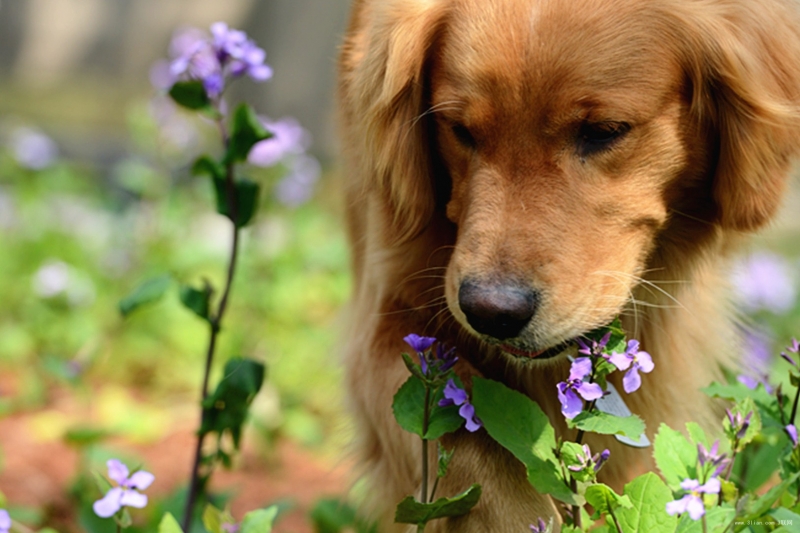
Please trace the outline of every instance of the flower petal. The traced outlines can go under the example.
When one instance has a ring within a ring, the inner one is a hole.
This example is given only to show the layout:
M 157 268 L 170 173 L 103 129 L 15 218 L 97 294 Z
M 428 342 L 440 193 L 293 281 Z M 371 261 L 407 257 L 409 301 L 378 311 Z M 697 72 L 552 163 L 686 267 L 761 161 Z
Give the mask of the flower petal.
M 115 481 L 121 485 L 125 483 L 128 479 L 129 471 L 126 465 L 116 459 L 111 459 L 107 461 L 108 473 L 108 477 Z
M 623 378 L 623 387 L 626 393 L 630 393 L 635 391 L 639 389 L 641 385 L 641 379 L 638 372 L 638 366 L 634 365 L 625 375 Z
M 602 389 L 599 384 L 582 382 L 576 388 L 576 390 L 584 400 L 590 401 L 598 399 L 603 397 L 604 393 Z
M 699 492 L 713 494 L 719 494 L 721 487 L 721 483 L 718 477 L 713 477 L 707 481 L 707 482 L 696 489 L 698 493 Z
M 138 508 L 142 508 L 146 506 L 148 501 L 147 496 L 138 492 L 134 490 L 125 490 L 122 496 L 120 501 L 121 505 L 131 507 Z
M 462 389 L 457 386 L 453 379 L 449 379 L 444 388 L 443 393 L 445 399 L 450 400 L 456 405 L 461 405 L 468 401 L 468 396 L 465 390 Z
M 592 361 L 587 357 L 582 357 L 574 360 L 571 366 L 569 380 L 582 380 L 592 372 Z
M 562 413 L 567 419 L 571 419 L 578 415 L 583 410 L 583 403 L 579 396 L 569 387 L 563 394 L 558 394 L 562 405 Z
M 403 340 L 412 347 L 415 351 L 419 353 L 423 352 L 429 348 L 437 339 L 433 337 L 423 337 L 413 333 L 406 336 Z
M 123 489 L 116 487 L 109 490 L 103 498 L 94 502 L 93 505 L 93 509 L 96 515 L 102 518 L 107 518 L 112 516 L 119 511 L 122 505 L 121 500 L 123 493 Z
M 633 355 L 639 352 L 639 350 L 640 344 L 638 340 L 634 339 L 630 339 L 627 344 L 627 348 L 626 351 L 629 355 Z
M 796 427 L 794 424 L 790 424 L 785 427 L 785 429 L 791 440 L 794 448 L 798 447 L 798 432 Z
M 639 367 L 641 371 L 647 373 L 651 372 L 654 368 L 654 364 L 651 355 L 647 352 L 641 351 L 636 354 L 635 360 Z
M 464 403 L 459 410 L 459 415 L 464 418 L 466 422 L 465 426 L 468 431 L 473 432 L 477 431 L 482 425 L 482 423 L 475 415 L 475 411 L 474 407 L 469 403 Z
M 670 515 L 680 514 L 686 511 L 688 500 L 691 496 L 687 495 L 682 498 L 678 500 L 672 501 L 667 503 L 666 508 L 666 512 Z
M 692 479 L 688 478 L 681 482 L 680 486 L 683 490 L 690 491 L 697 489 L 700 485 L 699 481 Z
M 612 352 L 607 358 L 616 368 L 623 371 L 629 368 L 633 360 L 634 359 L 627 354 L 623 353 Z
M 0 509 L 0 530 L 7 531 L 11 528 L 12 522 L 9 513 L 4 509 Z
M 128 484 L 129 487 L 140 489 L 145 489 L 149 487 L 155 479 L 155 476 L 151 473 L 144 471 L 136 471 L 130 478 Z
M 692 520 L 699 520 L 705 513 L 705 508 L 703 502 L 699 497 L 695 496 L 689 496 L 689 499 L 687 503 L 686 508 Z

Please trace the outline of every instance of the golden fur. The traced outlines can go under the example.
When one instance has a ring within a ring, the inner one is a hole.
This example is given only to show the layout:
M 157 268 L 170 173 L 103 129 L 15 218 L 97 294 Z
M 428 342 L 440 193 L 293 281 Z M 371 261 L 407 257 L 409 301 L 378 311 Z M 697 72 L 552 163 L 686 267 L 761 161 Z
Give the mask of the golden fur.
M 420 483 L 419 441 L 396 425 L 391 410 L 392 396 L 408 375 L 399 354 L 409 350 L 402 339 L 411 332 L 434 336 L 458 348 L 460 376 L 482 375 L 500 380 L 538 400 L 560 432 L 569 437 L 560 413 L 555 384 L 567 377 L 568 363 L 563 357 L 541 361 L 507 355 L 548 349 L 622 315 L 626 329 L 653 356 L 657 369 L 643 377 L 642 389 L 627 397 L 630 408 L 645 419 L 651 439 L 661 422 L 680 428 L 687 419 L 712 424 L 718 417 L 698 389 L 720 376 L 720 366 L 733 363 L 736 335 L 724 297 L 724 261 L 740 235 L 765 225 L 777 210 L 793 157 L 800 146 L 800 23 L 791 0 L 356 0 L 339 63 L 339 89 L 354 285 L 352 325 L 345 350 L 348 386 L 359 437 L 357 458 L 370 482 L 369 495 L 386 531 L 404 529 L 390 524 L 394 505 L 406 495 L 417 493 Z M 557 506 L 528 486 L 522 466 L 483 432 L 460 431 L 447 439 L 457 450 L 448 476 L 439 484 L 438 495 L 453 495 L 476 481 L 484 486 L 482 502 L 466 517 L 432 522 L 429 531 L 522 532 L 540 516 L 557 516 Z M 458 297 L 464 279 L 502 283 L 510 278 L 537 292 L 536 314 L 517 336 L 500 342 L 471 328 Z M 590 438 L 592 449 L 611 448 L 612 455 L 603 480 L 617 487 L 653 465 L 650 451 L 624 447 L 612 439 Z M 615 134 L 611 141 L 601 139 L 606 129 Z

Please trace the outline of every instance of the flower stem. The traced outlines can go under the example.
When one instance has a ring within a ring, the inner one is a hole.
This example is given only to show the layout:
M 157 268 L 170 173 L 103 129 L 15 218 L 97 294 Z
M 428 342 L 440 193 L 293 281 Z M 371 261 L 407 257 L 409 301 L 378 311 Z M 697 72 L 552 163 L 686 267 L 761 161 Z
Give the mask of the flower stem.
M 226 311 L 237 263 L 239 248 L 239 227 L 236 222 L 238 217 L 233 163 L 228 163 L 226 167 L 226 198 L 228 206 L 228 211 L 232 224 L 232 240 L 229 261 L 224 289 L 215 314 L 209 317 L 209 340 L 206 356 L 203 381 L 201 391 L 201 428 L 204 410 L 202 406 L 209 394 L 209 380 L 218 337 L 221 330 L 222 320 Z M 200 490 L 200 466 L 203 458 L 202 453 L 203 444 L 206 433 L 198 431 L 187 499 L 182 522 L 182 528 L 184 532 L 190 532 L 193 516 L 193 510 Z M 226 149 L 228 144 L 228 138 L 221 118 L 218 122 Z
M 428 503 L 428 440 L 425 438 L 428 428 L 430 412 L 430 388 L 426 383 L 425 388 L 425 393 L 423 417 L 422 432 L 422 475 L 420 501 L 422 503 Z
M 707 523 L 706 516 L 707 515 L 703 514 L 702 519 L 702 525 L 703 533 L 707 533 Z
M 798 401 L 800 398 L 800 387 L 798 387 L 795 396 L 791 413 L 789 422 L 790 424 L 794 424 L 795 423 L 795 419 L 798 407 Z
M 612 522 L 617 533 L 622 533 L 622 530 L 616 517 L 614 513 L 613 509 L 609 504 L 609 514 L 612 520 Z

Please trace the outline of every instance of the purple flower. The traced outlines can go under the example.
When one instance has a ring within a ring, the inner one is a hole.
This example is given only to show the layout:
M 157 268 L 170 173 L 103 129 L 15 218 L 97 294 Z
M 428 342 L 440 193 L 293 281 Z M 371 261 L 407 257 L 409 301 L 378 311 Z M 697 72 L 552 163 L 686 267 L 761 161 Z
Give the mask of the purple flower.
M 4 509 L 0 509 L 0 533 L 9 533 L 12 523 L 11 519 L 8 512 Z
M 419 354 L 421 354 L 430 348 L 436 341 L 436 337 L 426 337 L 420 336 L 414 333 L 407 335 L 403 340 L 408 344 Z
M 602 354 L 603 350 L 609 341 L 612 333 L 609 330 L 598 342 L 590 339 L 585 339 L 592 341 L 588 344 L 584 339 L 579 337 L 577 340 L 579 347 L 578 352 L 588 356 L 598 356 Z
M 270 119 L 261 117 L 261 122 L 268 131 L 272 133 L 271 137 L 255 144 L 248 155 L 248 162 L 256 166 L 267 167 L 273 166 L 289 155 L 296 155 L 304 153 L 309 147 L 311 143 L 310 133 L 295 119 L 291 117 L 284 117 L 274 121 Z
M 459 414 L 466 422 L 465 428 L 471 432 L 475 432 L 482 426 L 482 422 L 475 415 L 475 410 L 473 405 L 469 403 L 469 399 L 466 391 L 458 387 L 455 383 L 453 379 L 449 379 L 445 386 L 443 391 L 444 395 L 443 399 L 439 401 L 438 405 L 442 407 L 453 405 L 460 406 Z
M 539 517 L 536 525 L 532 524 L 530 526 L 530 531 L 533 533 L 547 533 L 547 525 L 543 519 Z
M 685 479 L 681 484 L 681 488 L 689 492 L 683 498 L 667 503 L 666 507 L 666 511 L 669 515 L 673 515 L 688 512 L 691 519 L 698 520 L 705 514 L 705 507 L 702 498 L 702 494 L 719 494 L 721 486 L 720 480 L 716 477 L 713 477 L 701 486 L 698 480 L 690 479 Z
M 571 419 L 578 415 L 583 409 L 583 402 L 581 398 L 588 401 L 599 399 L 604 394 L 602 388 L 597 384 L 584 381 L 584 379 L 590 375 L 592 370 L 592 361 L 587 357 L 582 357 L 577 359 L 572 363 L 568 380 L 557 384 L 559 400 L 562 406 L 562 413 L 567 419 Z
M 107 460 L 108 477 L 115 481 L 119 486 L 110 489 L 103 498 L 94 502 L 93 510 L 99 517 L 106 518 L 113 516 L 123 507 L 129 507 L 142 508 L 146 506 L 148 501 L 147 496 L 140 493 L 135 489 L 143 490 L 151 485 L 155 478 L 153 474 L 141 470 L 130 475 L 127 467 L 117 459 Z
M 596 474 L 610 456 L 610 451 L 606 449 L 599 453 L 593 456 L 588 445 L 584 444 L 583 447 L 583 453 L 575 454 L 580 463 L 577 465 L 572 465 L 568 466 L 568 469 L 575 472 L 579 472 L 591 468 Z
M 798 432 L 796 427 L 794 424 L 790 424 L 785 426 L 785 430 L 788 435 L 789 436 L 793 446 L 793 448 L 797 448 L 798 444 Z
M 719 440 L 716 440 L 709 450 L 706 449 L 702 443 L 698 443 L 698 458 L 701 468 L 708 464 L 714 469 L 710 477 L 716 477 L 727 467 L 730 462 L 730 460 L 726 458 L 726 454 L 719 454 Z
M 256 81 L 265 81 L 272 76 L 272 69 L 264 63 L 267 54 L 241 31 L 231 29 L 223 22 L 218 22 L 211 25 L 211 38 L 196 29 L 183 30 L 174 36 L 170 48 L 172 59 L 168 70 L 173 82 L 183 79 L 200 80 L 211 98 L 218 98 L 224 90 L 226 78 L 247 75 Z M 158 85 L 165 85 L 164 72 L 159 72 L 156 80 Z
M 13 132 L 10 143 L 13 154 L 18 163 L 23 167 L 33 170 L 41 170 L 51 165 L 58 158 L 58 148 L 55 142 L 49 137 L 40 131 L 29 128 L 21 127 Z
M 649 353 L 639 350 L 639 340 L 632 339 L 627 342 L 627 347 L 624 353 L 618 353 L 614 352 L 606 358 L 620 370 L 625 370 L 629 369 L 623 378 L 623 387 L 626 393 L 630 393 L 636 391 L 641 385 L 641 378 L 638 371 L 649 373 L 654 369 L 654 364 Z
M 782 256 L 766 252 L 759 252 L 739 261 L 733 272 L 732 279 L 733 284 L 745 309 L 750 312 L 765 310 L 777 313 L 783 313 L 791 309 L 795 302 L 797 294 L 797 290 L 790 266 Z
M 750 422 L 753 412 L 749 412 L 745 417 L 740 413 L 738 412 L 734 414 L 730 409 L 726 409 L 726 412 L 732 431 L 735 432 L 735 437 L 737 440 L 743 438 L 749 428 Z
M 321 175 L 321 166 L 317 159 L 312 156 L 303 154 L 293 158 L 290 165 L 289 173 L 278 182 L 275 188 L 275 195 L 279 202 L 289 207 L 296 207 L 310 200 Z

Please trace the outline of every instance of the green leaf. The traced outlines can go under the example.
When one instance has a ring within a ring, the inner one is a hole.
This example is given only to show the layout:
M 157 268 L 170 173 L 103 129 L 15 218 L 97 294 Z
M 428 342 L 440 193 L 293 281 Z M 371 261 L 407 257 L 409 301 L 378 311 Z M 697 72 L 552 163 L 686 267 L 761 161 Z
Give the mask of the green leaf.
M 455 448 L 449 451 L 442 446 L 441 443 L 437 443 L 437 454 L 438 458 L 437 465 L 437 477 L 441 478 L 445 477 L 450 463 L 455 452 Z
M 693 422 L 687 422 L 686 425 L 687 432 L 689 433 L 690 440 L 695 444 L 702 444 L 706 449 L 710 448 L 709 442 L 704 430 L 697 423 Z
M 206 283 L 203 289 L 197 289 L 189 285 L 181 285 L 179 292 L 180 299 L 184 306 L 195 313 L 196 315 L 205 320 L 209 320 L 209 303 L 212 292 L 210 285 Z
M 796 527 L 800 522 L 800 515 L 784 507 L 779 507 L 772 510 L 768 513 L 775 520 L 779 521 L 782 525 L 787 526 L 785 525 Z
M 245 161 L 251 149 L 255 144 L 272 136 L 262 125 L 255 112 L 248 104 L 242 103 L 234 111 L 228 148 L 224 162 L 227 164 L 238 162 Z
M 309 514 L 314 526 L 314 530 L 318 533 L 340 533 L 347 527 L 352 526 L 356 521 L 356 512 L 350 505 L 335 498 L 319 500 Z
M 631 508 L 621 509 L 615 513 L 623 532 L 674 533 L 678 521 L 677 517 L 668 515 L 665 511 L 666 504 L 673 500 L 672 492 L 656 474 L 650 472 L 636 478 L 625 486 L 623 494 L 629 497 L 632 504 Z
M 478 502 L 482 493 L 480 485 L 474 484 L 464 492 L 451 498 L 440 498 L 433 502 L 424 504 L 415 500 L 413 496 L 408 496 L 398 504 L 395 516 L 395 523 L 420 524 L 425 524 L 431 520 L 440 518 L 461 516 L 468 513 Z
M 657 465 L 669 487 L 675 491 L 680 490 L 680 483 L 687 478 L 695 478 L 697 458 L 697 447 L 690 442 L 679 432 L 670 428 L 662 423 L 654 440 L 654 457 Z
M 570 428 L 577 428 L 589 432 L 610 435 L 623 435 L 635 440 L 638 440 L 645 430 L 645 425 L 642 419 L 636 415 L 632 415 L 627 417 L 621 417 L 593 409 L 591 412 L 583 411 L 567 423 Z
M 774 395 L 767 393 L 763 385 L 759 384 L 755 389 L 751 390 L 739 382 L 735 382 L 727 385 L 723 385 L 718 383 L 713 383 L 707 387 L 701 390 L 711 397 L 724 399 L 738 403 L 750 398 L 758 408 L 762 416 L 767 417 L 772 423 L 783 427 L 777 400 Z
M 245 178 L 234 181 L 233 192 L 235 198 L 236 222 L 237 227 L 244 227 L 251 221 L 257 210 L 260 187 L 257 183 Z M 216 200 L 216 206 L 217 212 L 233 220 L 233 217 L 228 200 L 228 189 L 227 180 L 219 178 L 213 178 L 213 182 Z
M 555 447 L 555 432 L 547 417 L 538 404 L 525 395 L 510 389 L 498 382 L 476 377 L 473 381 L 472 400 L 477 416 L 483 421 L 483 426 L 492 438 L 508 450 L 526 466 L 529 482 L 540 492 L 549 494 L 566 503 L 578 505 L 583 503 L 582 498 L 570 490 L 561 474 L 561 469 L 553 451 Z
M 238 450 L 242 427 L 246 419 L 250 404 L 260 389 L 264 380 L 265 368 L 262 363 L 249 359 L 234 357 L 226 363 L 222 380 L 218 384 L 216 390 L 203 403 L 203 413 L 200 433 L 205 434 L 211 432 L 221 433 L 228 431 L 233 439 L 234 447 Z
M 171 275 L 165 274 L 145 281 L 135 288 L 134 291 L 119 302 L 119 309 L 121 314 L 126 317 L 139 308 L 145 305 L 157 302 L 165 293 L 169 288 L 172 282 Z
M 245 514 L 241 523 L 240 529 L 241 533 L 271 533 L 274 520 L 278 513 L 279 507 L 274 505 L 266 509 L 262 509 L 251 511 Z
M 220 180 L 224 180 L 226 176 L 226 171 L 225 166 L 208 156 L 204 155 L 199 157 L 194 163 L 191 170 L 193 175 L 206 175 L 214 179 Z
M 169 91 L 170 97 L 178 104 L 186 108 L 194 110 L 199 110 L 210 106 L 211 102 L 201 81 L 179 81 L 173 85 Z
M 767 514 L 771 514 L 770 508 L 777 502 L 778 502 L 785 492 L 800 476 L 800 474 L 795 474 L 772 488 L 762 496 L 755 498 L 748 503 L 745 512 L 748 519 L 757 519 Z
M 64 435 L 63 439 L 65 443 L 78 447 L 86 447 L 103 441 L 110 437 L 113 434 L 107 430 L 93 427 L 83 426 L 85 427 L 75 427 L 68 429 Z
M 595 513 L 592 518 L 596 519 L 604 515 L 621 508 L 632 508 L 632 503 L 630 499 L 627 495 L 621 496 L 615 493 L 611 488 L 604 484 L 600 483 L 590 485 L 586 490 L 585 495 L 586 501 L 595 508 Z
M 411 375 L 395 395 L 392 407 L 396 419 L 402 428 L 412 433 L 423 436 L 423 425 L 425 394 L 425 385 L 418 377 Z M 434 440 L 461 427 L 464 421 L 458 414 L 459 406 L 453 406 L 440 407 L 437 402 L 444 397 L 440 388 L 432 392 L 431 409 L 427 431 L 423 437 L 427 440 Z
M 159 524 L 158 533 L 183 533 L 181 528 L 174 516 L 167 511 L 162 518 Z

